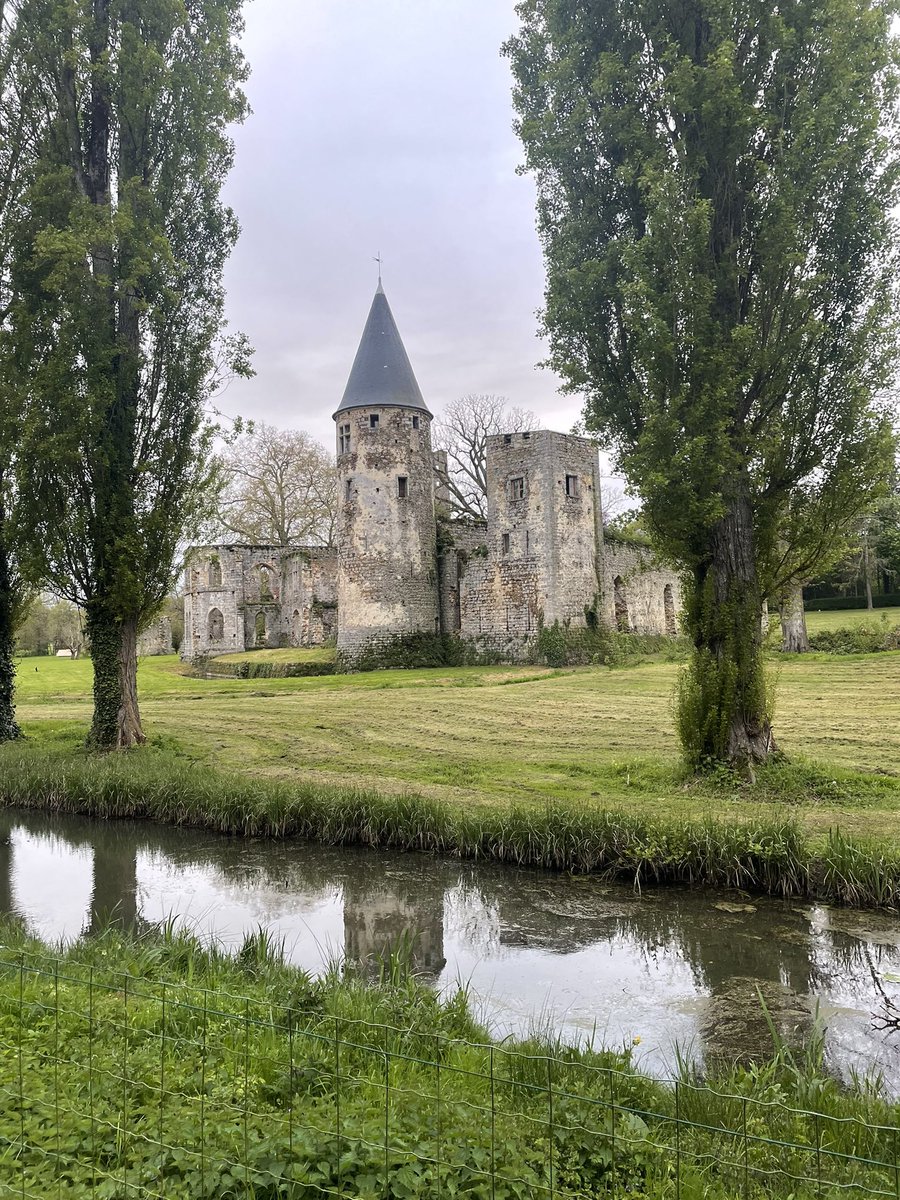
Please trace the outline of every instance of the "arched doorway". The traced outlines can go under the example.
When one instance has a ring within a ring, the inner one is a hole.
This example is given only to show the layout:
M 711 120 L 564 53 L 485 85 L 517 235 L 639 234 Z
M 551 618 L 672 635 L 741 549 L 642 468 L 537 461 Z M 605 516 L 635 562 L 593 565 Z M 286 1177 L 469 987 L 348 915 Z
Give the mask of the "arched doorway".
M 297 647 L 301 645 L 302 633 L 302 619 L 299 610 L 295 609 L 292 616 L 291 631 L 291 645 Z
M 616 577 L 613 584 L 614 590 L 614 603 L 616 628 L 620 632 L 630 632 L 631 627 L 629 618 L 627 598 L 627 594 L 624 581 L 621 577 Z
M 664 606 L 666 634 L 671 637 L 677 636 L 678 631 L 673 592 L 672 585 L 666 584 L 664 590 Z
M 265 612 L 261 611 L 257 613 L 255 620 L 255 643 L 257 647 L 262 647 L 266 645 L 267 641 L 267 625 Z
M 224 641 L 224 618 L 222 613 L 217 607 L 210 610 L 208 618 L 208 636 L 210 643 Z

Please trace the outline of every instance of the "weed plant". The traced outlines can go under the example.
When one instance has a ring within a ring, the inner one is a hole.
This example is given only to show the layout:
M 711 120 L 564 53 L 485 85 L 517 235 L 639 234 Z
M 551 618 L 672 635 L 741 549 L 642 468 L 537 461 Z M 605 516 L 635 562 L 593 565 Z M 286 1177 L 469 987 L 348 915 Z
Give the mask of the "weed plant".
M 898 1109 L 866 1084 L 844 1090 L 823 1071 L 820 1042 L 798 1059 L 777 1044 L 770 1062 L 722 1068 L 707 1079 L 683 1064 L 675 1079 L 655 1082 L 635 1069 L 630 1052 L 567 1047 L 547 1039 L 497 1043 L 472 1019 L 462 990 L 442 998 L 416 981 L 399 957 L 388 963 L 378 987 L 337 969 L 318 981 L 284 964 L 278 946 L 260 931 L 231 958 L 170 926 L 134 941 L 110 931 L 55 955 L 6 924 L 0 926 L 0 1052 L 9 1068 L 0 1075 L 0 1160 L 3 1182 L 15 1196 L 164 1196 L 169 1200 L 298 1200 L 325 1194 L 374 1199 L 465 1195 L 476 1199 L 623 1196 L 803 1200 L 834 1195 L 890 1195 L 895 1185 Z

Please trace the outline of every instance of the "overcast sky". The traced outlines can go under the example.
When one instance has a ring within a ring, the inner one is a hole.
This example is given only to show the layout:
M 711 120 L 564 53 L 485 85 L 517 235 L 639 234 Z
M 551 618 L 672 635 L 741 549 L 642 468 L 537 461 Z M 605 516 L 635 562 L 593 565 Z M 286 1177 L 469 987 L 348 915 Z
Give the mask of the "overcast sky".
M 536 367 L 546 352 L 536 333 L 544 280 L 531 181 L 515 174 L 522 151 L 512 131 L 511 79 L 499 46 L 516 27 L 513 0 L 254 0 L 247 4 L 245 50 L 253 72 L 247 89 L 254 113 L 236 134 L 236 163 L 226 193 L 243 227 L 227 273 L 229 322 L 255 345 L 255 380 L 234 382 L 221 402 L 226 411 L 310 432 L 330 446 L 335 433 L 331 416 L 342 394 L 377 282 L 376 252 L 384 257 L 384 286 L 425 398 L 434 413 L 465 392 L 495 392 L 536 413 L 544 427 L 567 431 L 579 415 L 579 402 L 558 394 L 558 379 Z

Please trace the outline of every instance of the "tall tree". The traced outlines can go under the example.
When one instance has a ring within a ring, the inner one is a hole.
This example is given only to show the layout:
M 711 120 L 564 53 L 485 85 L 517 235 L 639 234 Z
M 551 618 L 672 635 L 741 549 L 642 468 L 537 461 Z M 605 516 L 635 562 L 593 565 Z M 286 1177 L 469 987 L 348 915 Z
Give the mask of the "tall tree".
M 454 516 L 482 520 L 487 517 L 487 492 L 486 459 L 487 439 L 492 435 L 536 428 L 537 418 L 529 411 L 509 406 L 506 397 L 488 394 L 468 394 L 450 403 L 433 425 L 433 443 L 436 449 L 447 454 L 447 470 L 440 480 L 449 492 L 451 509 Z
M 624 6 L 617 0 L 525 0 L 518 7 L 522 30 L 506 46 L 515 75 L 519 133 L 538 186 L 538 217 L 548 273 L 545 322 L 551 341 L 551 361 L 571 390 L 585 392 L 587 426 L 616 444 L 622 469 L 642 498 L 653 540 L 687 573 L 686 622 L 695 650 L 679 694 L 679 730 L 688 761 L 761 762 L 775 751 L 763 666 L 759 614 L 775 583 L 780 538 L 799 493 L 810 529 L 819 525 L 820 508 L 857 483 L 871 498 L 886 475 L 892 437 L 881 396 L 893 374 L 897 345 L 897 228 L 892 212 L 898 200 L 898 44 L 890 29 L 897 0 L 637 0 Z
M 337 511 L 337 479 L 334 458 L 322 445 L 302 431 L 283 431 L 263 423 L 257 423 L 254 428 L 236 439 L 221 456 L 221 484 L 214 521 L 219 533 L 253 543 L 278 545 L 303 544 L 331 545 L 334 541 Z
M 21 21 L 29 36 L 25 59 L 49 120 L 23 218 L 16 231 L 12 349 L 15 366 L 27 388 L 21 478 L 34 554 L 50 587 L 84 607 L 94 669 L 94 711 L 90 743 L 99 748 L 125 747 L 144 740 L 137 700 L 137 635 L 167 597 L 180 533 L 202 500 L 207 477 L 210 432 L 202 414 L 215 382 L 223 329 L 223 265 L 238 233 L 235 218 L 219 197 L 234 151 L 226 127 L 244 116 L 241 0 L 18 0 Z M 245 344 L 238 338 L 226 343 L 235 370 L 246 370 Z
M 16 5 L 0 0 L 0 346 L 8 334 L 12 295 L 10 274 L 13 230 L 21 196 L 33 159 L 33 147 L 44 117 L 18 64 L 24 36 Z M 20 737 L 14 706 L 16 633 L 27 612 L 31 594 L 22 571 L 16 483 L 14 466 L 20 439 L 21 393 L 14 374 L 4 371 L 0 361 L 0 742 Z

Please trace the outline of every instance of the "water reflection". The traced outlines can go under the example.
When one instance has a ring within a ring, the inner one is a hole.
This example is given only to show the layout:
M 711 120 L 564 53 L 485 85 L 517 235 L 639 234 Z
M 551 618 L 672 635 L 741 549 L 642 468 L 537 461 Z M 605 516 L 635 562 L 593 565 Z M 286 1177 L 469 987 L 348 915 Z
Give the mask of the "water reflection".
M 481 864 L 463 864 L 416 856 L 230 838 L 140 823 L 107 822 L 0 811 L 0 911 L 14 913 L 39 936 L 52 941 L 95 931 L 109 920 L 141 928 L 175 915 L 204 935 L 234 946 L 261 923 L 284 941 L 290 959 L 312 971 L 343 955 L 377 967 L 377 958 L 404 937 L 417 971 L 440 987 L 467 981 L 496 1033 L 520 1033 L 544 1019 L 568 1037 L 589 1035 L 613 1045 L 639 1039 L 648 1070 L 668 1068 L 675 1041 L 696 1057 L 761 1055 L 771 1044 L 765 1006 L 783 1037 L 796 1043 L 809 1031 L 816 1008 L 827 1026 L 826 1050 L 836 1072 L 880 1070 L 893 1091 L 900 1092 L 900 1061 L 890 1039 L 873 1028 L 871 1016 L 883 1002 L 871 976 L 900 975 L 900 924 L 886 916 L 700 892 L 661 889 L 640 895 L 594 878 L 572 878 Z

